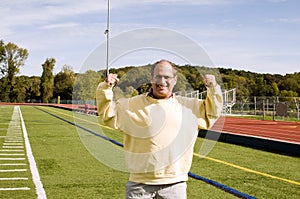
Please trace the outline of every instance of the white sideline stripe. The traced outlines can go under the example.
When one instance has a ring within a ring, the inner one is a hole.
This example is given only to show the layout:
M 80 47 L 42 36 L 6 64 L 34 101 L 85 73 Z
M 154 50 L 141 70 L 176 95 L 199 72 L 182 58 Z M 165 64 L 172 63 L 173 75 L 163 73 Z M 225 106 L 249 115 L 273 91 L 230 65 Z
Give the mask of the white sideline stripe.
M 27 156 L 29 161 L 30 169 L 32 174 L 32 178 L 36 188 L 37 198 L 40 199 L 47 199 L 46 194 L 41 181 L 40 178 L 36 163 L 33 155 L 32 152 L 29 140 L 28 135 L 25 124 L 20 107 L 18 106 L 13 110 L 17 110 L 19 113 L 20 118 L 21 120 L 21 124 L 23 132 L 24 139 L 26 148 Z
M 25 190 L 30 190 L 30 188 L 26 187 L 21 187 L 17 188 L 0 188 L 0 191 L 13 191 L 24 190 L 27 191 Z
M 0 158 L 0 160 L 25 160 L 25 158 Z
M 28 180 L 28 178 L 18 177 L 14 177 L 10 178 L 0 178 L 0 181 L 8 181 L 13 180 L 11 181 L 20 180 Z
M 0 170 L 0 173 L 11 172 L 25 172 L 28 170 L 26 169 L 11 169 L 9 170 Z

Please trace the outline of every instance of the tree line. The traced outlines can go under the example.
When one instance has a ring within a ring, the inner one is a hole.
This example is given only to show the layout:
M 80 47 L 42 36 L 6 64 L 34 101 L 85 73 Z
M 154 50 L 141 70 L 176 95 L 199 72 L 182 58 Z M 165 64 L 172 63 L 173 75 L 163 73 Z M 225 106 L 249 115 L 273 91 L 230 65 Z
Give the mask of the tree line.
M 6 44 L 0 39 L 0 101 L 13 102 L 41 102 L 45 103 L 52 102 L 57 102 L 58 98 L 62 100 L 94 100 L 96 88 L 99 82 L 103 81 L 105 77 L 105 71 L 102 70 L 98 71 L 88 70 L 81 73 L 75 73 L 70 66 L 64 65 L 59 73 L 55 74 L 53 72 L 56 62 L 55 58 L 48 58 L 41 65 L 43 71 L 41 76 L 30 76 L 18 75 L 20 68 L 23 67 L 25 62 L 28 57 L 28 51 L 10 42 Z M 179 70 L 177 83 L 174 91 L 186 91 L 199 90 L 200 92 L 206 90 L 205 86 L 202 82 L 203 75 L 207 73 L 215 74 L 219 83 L 227 90 L 236 88 L 237 96 L 269 96 L 296 97 L 300 96 L 300 72 L 296 72 L 292 74 L 281 75 L 279 74 L 261 74 L 248 71 L 222 68 L 211 68 L 203 66 L 177 65 Z M 132 96 L 147 92 L 150 88 L 150 71 L 151 63 L 140 67 L 132 66 L 128 66 L 121 68 L 112 68 L 109 72 L 118 74 L 120 81 L 114 89 L 116 98 Z

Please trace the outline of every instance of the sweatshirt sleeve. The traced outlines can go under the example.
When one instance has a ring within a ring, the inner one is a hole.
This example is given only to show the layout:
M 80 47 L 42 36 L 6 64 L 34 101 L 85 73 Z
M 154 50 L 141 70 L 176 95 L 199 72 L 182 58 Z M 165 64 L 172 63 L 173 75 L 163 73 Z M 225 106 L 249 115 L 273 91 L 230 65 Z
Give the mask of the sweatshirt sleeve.
M 101 119 L 102 119 L 105 124 L 113 128 L 116 128 L 115 122 L 116 118 L 115 103 L 113 100 L 113 89 L 112 91 L 113 85 L 110 85 L 105 82 L 103 82 L 98 85 L 96 92 L 97 111 L 100 118 Z
M 218 84 L 217 86 L 212 88 L 208 88 L 207 93 L 206 100 L 202 102 L 204 103 L 200 103 L 200 114 L 201 116 L 199 120 L 199 129 L 208 129 L 212 127 L 213 125 L 221 115 L 223 106 L 223 98 L 221 88 Z

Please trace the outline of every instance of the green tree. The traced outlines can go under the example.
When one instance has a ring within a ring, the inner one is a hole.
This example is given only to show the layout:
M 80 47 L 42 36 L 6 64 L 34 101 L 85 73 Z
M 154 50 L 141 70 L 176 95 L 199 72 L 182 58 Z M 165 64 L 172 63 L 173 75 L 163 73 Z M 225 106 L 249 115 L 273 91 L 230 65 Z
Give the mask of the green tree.
M 188 90 L 190 91 L 194 89 L 192 87 L 186 79 L 184 75 L 182 73 L 178 73 L 177 78 L 177 82 L 174 88 L 174 92 L 180 91 L 184 91 Z
M 256 90 L 257 86 L 254 78 L 248 78 L 247 81 L 247 87 L 249 92 L 249 96 L 256 96 L 255 91 L 256 93 L 257 88 Z
M 39 97 L 40 79 L 40 77 L 35 77 L 37 76 L 30 77 L 23 75 L 21 76 L 16 76 L 15 82 L 16 82 L 13 88 L 12 93 L 12 97 L 14 102 L 34 102 L 38 100 L 37 97 Z
M 49 58 L 51 59 L 46 59 L 46 60 L 43 65 L 42 63 L 43 71 L 41 78 L 41 88 L 40 86 L 41 92 L 41 99 L 43 103 L 48 103 L 50 99 L 51 99 L 53 95 L 54 79 L 53 71 L 56 61 L 54 58 Z
M 5 77 L 4 77 L 0 79 L 0 101 L 2 101 L 9 102 L 9 98 L 8 93 L 6 89 L 7 89 L 8 81 L 9 80 Z
M 100 76 L 96 71 L 89 70 L 82 74 L 77 74 L 75 78 L 74 86 L 73 91 L 73 100 L 94 100 L 95 98 L 95 92 L 99 82 Z
M 188 86 L 189 89 L 198 90 L 200 89 L 201 90 L 203 89 L 203 85 L 201 79 L 202 78 L 201 75 L 205 73 L 205 70 L 202 68 L 189 65 L 186 65 L 182 66 L 178 66 L 179 70 L 179 74 L 182 74 L 187 82 L 186 84 L 190 86 Z M 179 75 L 178 75 L 179 77 L 181 76 Z
M 6 77 L 5 94 L 6 92 L 5 100 L 9 100 L 14 101 L 14 96 L 16 96 L 13 92 L 14 84 L 16 83 L 15 80 L 15 75 L 19 73 L 20 67 L 24 65 L 25 61 L 28 57 L 28 53 L 27 49 L 21 48 L 16 45 L 16 44 L 9 42 L 6 46 L 2 40 L 0 42 L 0 67 L 1 75 L 2 77 Z
M 283 90 L 280 92 L 280 96 L 285 97 L 298 97 L 298 93 L 294 91 L 290 90 Z
M 2 70 L 2 62 L 4 62 L 5 54 L 5 45 L 3 41 L 1 39 L 0 41 L 0 65 L 1 63 L 0 70 L 0 77 L 1 77 L 3 76 L 5 72 L 3 68 Z
M 279 94 L 279 89 L 276 82 L 272 82 L 271 85 L 271 89 L 272 87 L 271 92 L 271 96 L 278 96 Z
M 247 79 L 244 77 L 240 76 L 236 76 L 235 81 L 235 86 L 233 87 L 237 88 L 237 95 L 244 96 L 249 96 L 249 91 L 247 87 Z
M 14 102 L 25 102 L 26 97 L 28 89 L 29 89 L 29 77 L 25 76 L 17 76 L 16 78 L 16 82 L 13 88 L 12 93 L 12 98 Z
M 65 65 L 62 69 L 54 78 L 54 90 L 53 95 L 56 99 L 59 95 L 61 99 L 62 100 L 71 100 L 72 98 L 73 88 L 75 80 L 75 74 L 70 66 Z
M 134 87 L 130 86 L 128 87 L 127 87 L 125 92 L 126 94 L 125 98 L 126 97 L 130 97 L 138 95 L 138 92 Z
M 33 76 L 29 78 L 29 87 L 27 91 L 26 100 L 26 101 L 31 102 L 40 102 L 40 98 L 41 94 L 40 92 L 41 88 L 40 90 L 41 82 L 41 77 L 35 76 Z
M 132 87 L 135 89 L 140 93 L 147 91 L 149 91 L 150 75 L 150 68 L 147 64 L 147 66 L 137 67 L 127 67 L 125 71 L 121 72 L 123 73 L 121 77 L 120 76 L 120 81 L 118 84 L 118 86 L 123 90 L 121 91 L 126 92 L 126 88 L 128 87 Z M 119 74 L 119 72 L 116 73 Z
M 260 76 L 256 78 L 256 87 L 254 95 L 257 96 L 266 96 L 267 86 L 266 88 L 266 83 L 263 76 L 261 74 Z

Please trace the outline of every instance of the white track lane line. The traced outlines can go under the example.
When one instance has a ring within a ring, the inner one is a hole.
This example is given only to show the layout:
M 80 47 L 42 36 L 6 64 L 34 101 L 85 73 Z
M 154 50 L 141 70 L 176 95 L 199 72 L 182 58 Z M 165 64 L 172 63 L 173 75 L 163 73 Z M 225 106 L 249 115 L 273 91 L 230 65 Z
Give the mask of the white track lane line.
M 32 152 L 29 140 L 28 135 L 25 124 L 20 107 L 18 106 L 15 107 L 19 112 L 23 134 L 25 143 L 26 151 L 29 162 L 30 168 L 32 175 L 33 181 L 35 185 L 36 189 L 37 197 L 39 199 L 47 199 L 46 194 L 41 181 L 40 178 L 36 163 Z

